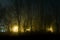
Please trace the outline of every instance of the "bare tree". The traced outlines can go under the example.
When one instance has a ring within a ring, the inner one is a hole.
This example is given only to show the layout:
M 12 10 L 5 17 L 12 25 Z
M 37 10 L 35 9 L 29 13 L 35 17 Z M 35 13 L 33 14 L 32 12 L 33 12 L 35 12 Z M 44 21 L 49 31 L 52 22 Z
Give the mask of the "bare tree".
M 20 30 L 20 20 L 21 20 L 21 9 L 20 9 L 21 8 L 21 2 L 22 0 L 19 1 L 19 0 L 17 0 L 15 2 L 16 3 L 16 6 L 15 7 L 16 7 L 17 19 L 18 20 L 18 25 Z M 20 2 L 20 3 L 19 2 Z M 20 10 L 19 9 L 20 9 Z

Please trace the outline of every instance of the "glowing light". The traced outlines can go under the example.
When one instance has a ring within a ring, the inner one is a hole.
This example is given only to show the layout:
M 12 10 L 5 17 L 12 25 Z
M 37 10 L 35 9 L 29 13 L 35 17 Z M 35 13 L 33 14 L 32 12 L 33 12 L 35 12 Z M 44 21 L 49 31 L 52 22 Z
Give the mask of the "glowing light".
M 18 26 L 13 26 L 12 31 L 13 32 L 18 32 Z
M 49 31 L 53 32 L 53 28 L 51 27 L 47 29 L 49 30 L 47 31 Z
M 2 29 L 1 31 L 0 29 L 0 32 L 6 32 L 6 31 Z
M 0 32 L 6 32 L 7 31 L 5 27 L 1 26 L 0 28 Z
M 29 32 L 30 32 L 30 28 L 29 28 L 27 29 L 25 30 Z

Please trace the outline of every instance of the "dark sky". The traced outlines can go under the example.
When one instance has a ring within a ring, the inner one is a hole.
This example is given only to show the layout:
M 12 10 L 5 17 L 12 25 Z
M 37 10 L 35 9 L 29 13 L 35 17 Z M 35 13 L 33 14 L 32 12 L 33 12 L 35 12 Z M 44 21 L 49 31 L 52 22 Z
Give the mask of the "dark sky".
M 1 7 L 3 8 L 8 6 L 12 6 L 13 4 L 14 3 L 10 0 L 0 0 Z
M 34 8 L 37 8 L 37 5 L 40 5 L 40 6 L 43 5 L 43 7 L 45 11 L 48 11 L 49 12 L 50 11 L 51 12 L 52 9 L 56 11 L 56 6 L 58 11 L 60 10 L 60 0 L 23 0 L 23 4 L 25 4 L 25 5 L 28 4 L 29 7 L 30 7 L 31 2 L 34 5 Z M 13 4 L 15 2 L 15 0 L 0 0 L 1 7 L 0 8 L 5 8 L 5 7 L 9 7 L 15 5 Z M 49 13 L 52 14 L 52 13 Z M 20 1 L 20 0 L 19 0 Z M 22 3 L 22 2 L 21 3 Z M 27 3 L 26 2 L 27 2 Z M 41 3 L 40 2 L 41 2 Z M 39 3 L 40 3 L 40 4 Z
M 54 6 L 52 5 L 57 6 L 55 5 L 59 6 L 60 6 L 60 1 L 58 0 L 43 0 L 44 2 L 44 4 L 48 3 L 48 5 L 51 5 Z M 15 0 L 10 1 L 12 0 L 0 0 L 0 2 L 3 8 L 4 7 L 13 5 L 13 1 Z M 31 1 L 36 4 L 37 3 L 39 2 L 36 2 L 41 0 L 38 0 L 34 1 L 36 0 L 29 0 L 28 3 L 30 2 L 31 4 Z M 24 4 L 27 0 L 23 0 Z M 46 6 L 48 6 L 46 5 L 44 5 Z
M 37 8 L 37 5 L 41 5 L 40 6 L 40 8 L 42 4 L 45 11 L 46 11 L 50 10 L 49 11 L 53 10 L 51 9 L 56 10 L 56 6 L 58 11 L 59 11 L 60 5 L 60 0 L 22 0 L 23 1 L 23 2 L 24 3 L 20 2 L 25 5 L 28 4 L 29 8 L 31 3 L 34 5 L 34 8 Z M 14 5 L 13 2 L 14 4 L 15 0 L 0 0 L 1 7 L 0 8 L 2 8 L 9 7 Z M 22 1 L 20 0 L 18 0 L 20 1 Z M 40 3 L 41 4 L 39 4 L 39 3 Z M 49 9 L 48 10 L 48 8 L 49 8 Z M 51 14 L 51 13 L 50 12 L 50 14 Z

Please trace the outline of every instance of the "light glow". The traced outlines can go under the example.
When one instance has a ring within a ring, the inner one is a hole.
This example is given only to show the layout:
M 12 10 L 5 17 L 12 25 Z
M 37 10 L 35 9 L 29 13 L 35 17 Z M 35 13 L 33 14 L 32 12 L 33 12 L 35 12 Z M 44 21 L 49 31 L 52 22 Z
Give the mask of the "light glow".
M 53 28 L 51 27 L 47 29 L 49 30 L 47 31 L 49 31 L 53 32 Z
M 17 27 L 16 25 L 12 27 L 12 32 L 18 32 L 18 25 Z
M 27 29 L 25 30 L 29 32 L 30 32 L 30 28 L 29 28 Z

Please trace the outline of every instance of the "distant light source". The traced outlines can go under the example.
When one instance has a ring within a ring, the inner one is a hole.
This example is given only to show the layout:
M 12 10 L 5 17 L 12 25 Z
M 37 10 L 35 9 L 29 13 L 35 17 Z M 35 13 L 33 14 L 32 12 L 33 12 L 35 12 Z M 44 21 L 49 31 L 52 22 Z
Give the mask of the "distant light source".
M 15 24 L 12 28 L 12 32 L 18 32 L 18 26 L 16 25 Z
M 6 28 L 2 26 L 0 28 L 0 32 L 7 32 Z
M 1 30 L 1 32 L 7 32 L 5 30 Z
M 51 27 L 47 29 L 48 31 L 53 32 L 53 28 Z
M 25 30 L 28 32 L 30 32 L 31 29 L 29 28 Z

